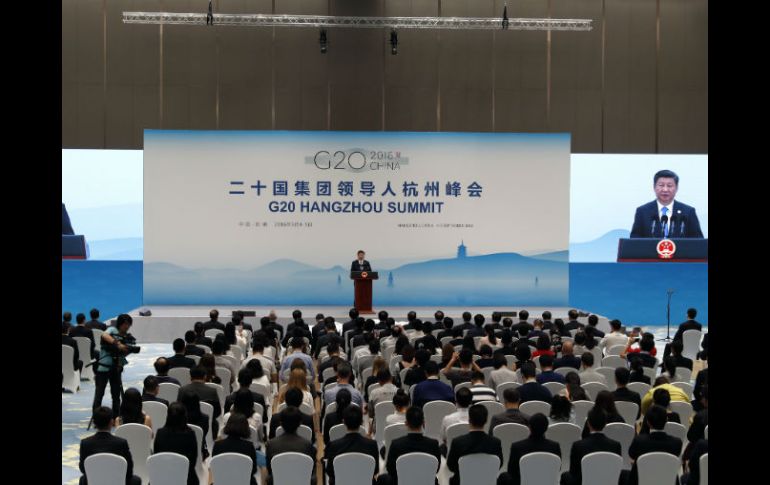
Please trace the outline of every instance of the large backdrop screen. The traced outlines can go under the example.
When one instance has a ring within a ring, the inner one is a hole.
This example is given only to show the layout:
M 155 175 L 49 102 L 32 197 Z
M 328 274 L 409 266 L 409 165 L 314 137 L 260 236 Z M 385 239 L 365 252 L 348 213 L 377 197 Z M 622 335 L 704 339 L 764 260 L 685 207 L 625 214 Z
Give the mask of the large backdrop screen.
M 380 132 L 292 132 L 146 131 L 144 153 L 144 304 L 352 304 L 354 288 L 348 274 L 357 250 L 362 249 L 381 278 L 374 284 L 374 305 L 568 305 L 570 138 L 565 134 L 392 133 Z

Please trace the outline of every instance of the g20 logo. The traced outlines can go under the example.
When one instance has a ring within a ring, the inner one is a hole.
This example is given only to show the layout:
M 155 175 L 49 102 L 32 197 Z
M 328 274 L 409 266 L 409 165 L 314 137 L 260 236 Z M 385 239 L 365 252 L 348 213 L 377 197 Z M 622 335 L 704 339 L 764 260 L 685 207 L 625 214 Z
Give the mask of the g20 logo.
M 347 153 L 339 150 L 332 153 L 325 150 L 321 150 L 314 155 L 313 160 L 314 165 L 319 169 L 324 170 L 332 169 L 339 170 L 344 170 L 361 171 L 365 169 L 367 161 L 366 155 L 362 152 L 357 150 Z

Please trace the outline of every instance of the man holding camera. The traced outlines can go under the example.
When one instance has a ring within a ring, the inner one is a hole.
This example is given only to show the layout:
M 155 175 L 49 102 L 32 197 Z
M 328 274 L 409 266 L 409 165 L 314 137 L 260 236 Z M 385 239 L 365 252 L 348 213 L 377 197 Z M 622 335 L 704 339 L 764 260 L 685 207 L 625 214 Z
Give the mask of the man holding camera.
M 125 355 L 138 352 L 139 348 L 135 347 L 133 338 L 128 332 L 132 322 L 131 316 L 127 314 L 120 314 L 117 319 L 115 326 L 111 326 L 101 335 L 101 347 L 99 358 L 95 364 L 95 382 L 96 388 L 92 408 L 95 410 L 101 406 L 107 383 L 109 381 L 112 400 L 112 408 L 114 417 L 119 415 L 122 390 L 121 374 L 124 366 L 127 362 Z

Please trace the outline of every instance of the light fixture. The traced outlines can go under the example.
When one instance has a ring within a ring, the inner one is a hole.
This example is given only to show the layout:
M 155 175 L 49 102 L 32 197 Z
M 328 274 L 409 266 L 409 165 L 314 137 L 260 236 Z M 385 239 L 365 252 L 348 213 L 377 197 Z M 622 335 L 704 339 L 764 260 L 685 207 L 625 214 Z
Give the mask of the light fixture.
M 325 29 L 321 29 L 319 38 L 320 52 L 323 54 L 327 53 L 328 47 L 328 43 L 327 34 Z
M 397 55 L 398 53 L 398 37 L 397 33 L 395 29 L 393 29 L 390 34 L 391 54 L 393 55 Z

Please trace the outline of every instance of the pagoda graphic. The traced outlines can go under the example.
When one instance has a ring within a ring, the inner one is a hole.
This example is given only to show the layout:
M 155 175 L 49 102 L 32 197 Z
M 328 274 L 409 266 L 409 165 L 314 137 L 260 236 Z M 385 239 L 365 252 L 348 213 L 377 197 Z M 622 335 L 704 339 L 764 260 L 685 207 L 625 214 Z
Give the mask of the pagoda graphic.
M 464 244 L 464 240 L 462 240 L 460 245 L 458 246 L 457 251 L 457 258 L 459 259 L 466 258 L 467 256 L 467 248 Z

